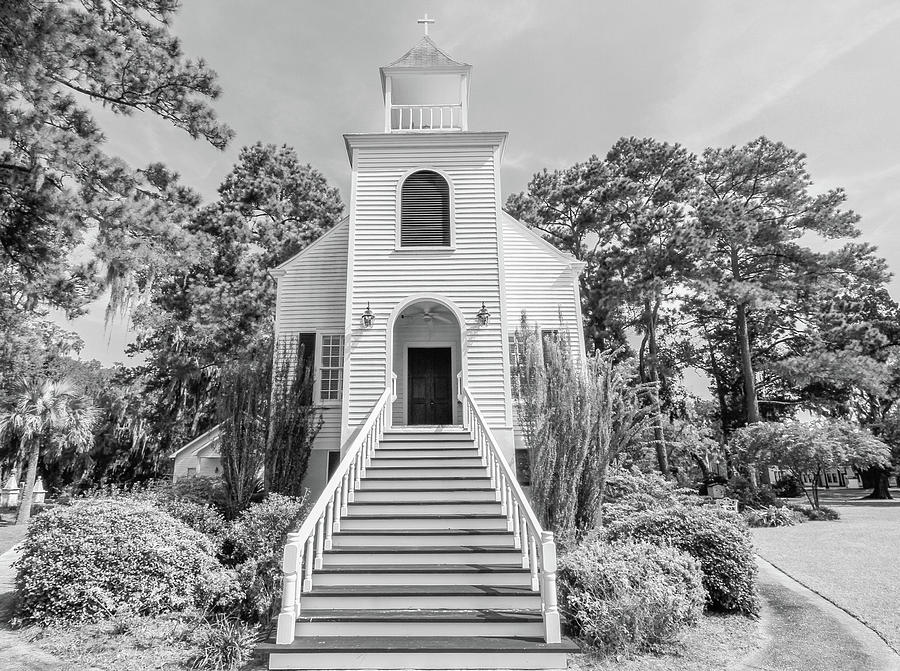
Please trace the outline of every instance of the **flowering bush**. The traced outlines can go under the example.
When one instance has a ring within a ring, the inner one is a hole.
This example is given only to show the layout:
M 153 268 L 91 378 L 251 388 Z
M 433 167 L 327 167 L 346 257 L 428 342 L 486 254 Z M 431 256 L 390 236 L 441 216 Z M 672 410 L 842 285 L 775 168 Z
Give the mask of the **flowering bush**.
M 142 615 L 151 615 L 213 605 L 233 594 L 236 579 L 216 561 L 210 540 L 147 502 L 138 501 L 93 499 L 55 508 L 33 520 L 17 563 L 18 617 L 25 622 L 44 623 L 55 620 L 92 621 L 126 608 Z
M 696 622 L 702 611 L 706 595 L 698 562 L 679 550 L 642 543 L 627 542 L 610 544 L 596 539 L 583 544 L 561 558 L 559 568 L 561 607 L 568 617 L 572 633 L 588 645 L 606 653 L 629 653 L 657 649 L 673 641 L 681 628 Z
M 608 541 L 634 540 L 659 545 L 670 545 L 689 554 L 699 561 L 703 574 L 703 582 L 708 594 L 707 603 L 710 608 L 753 614 L 758 613 L 759 603 L 755 579 L 757 573 L 752 543 L 747 526 L 739 516 L 712 506 L 695 506 L 677 505 L 672 507 L 641 511 L 611 522 L 606 528 L 604 534 Z

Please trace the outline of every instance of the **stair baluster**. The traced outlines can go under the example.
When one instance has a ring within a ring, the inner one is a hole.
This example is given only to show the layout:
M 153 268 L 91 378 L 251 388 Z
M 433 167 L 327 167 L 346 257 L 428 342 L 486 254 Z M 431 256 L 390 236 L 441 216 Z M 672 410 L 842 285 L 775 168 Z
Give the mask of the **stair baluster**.
M 333 533 L 340 530 L 340 517 L 348 513 L 348 504 L 353 502 L 355 490 L 359 487 L 361 478 L 382 437 L 391 398 L 391 389 L 385 389 L 358 433 L 343 450 L 344 456 L 326 486 L 298 531 L 288 535 L 282 562 L 283 584 L 283 595 L 275 639 L 278 644 L 291 643 L 294 638 L 296 619 L 300 611 L 300 593 L 311 592 L 313 585 L 313 571 L 323 569 L 323 551 L 332 549 Z M 298 581 L 302 570 L 302 580 L 298 588 Z
M 523 568 L 530 568 L 532 588 L 541 592 L 546 643 L 560 643 L 560 618 L 557 605 L 556 586 L 556 551 L 553 533 L 542 529 L 510 466 L 469 390 L 462 386 L 463 416 L 467 421 L 476 445 L 485 452 L 486 462 L 496 497 L 509 521 L 509 530 L 518 532 L 520 546 L 523 552 Z M 520 514 L 522 522 L 520 527 L 519 520 Z

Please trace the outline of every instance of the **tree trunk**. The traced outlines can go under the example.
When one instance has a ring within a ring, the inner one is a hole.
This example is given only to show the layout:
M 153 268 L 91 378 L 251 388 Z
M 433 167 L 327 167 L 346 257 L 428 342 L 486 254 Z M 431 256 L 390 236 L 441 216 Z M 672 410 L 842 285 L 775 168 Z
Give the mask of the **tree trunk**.
M 656 332 L 658 305 L 651 307 L 649 299 L 645 299 L 644 305 L 649 349 L 649 380 L 655 384 L 653 396 L 653 401 L 655 405 L 656 419 L 653 429 L 654 437 L 654 442 L 659 469 L 663 476 L 669 478 L 670 470 L 662 423 L 662 415 L 659 391 L 658 348 Z
M 747 425 L 760 422 L 760 417 L 749 338 L 746 304 L 742 302 L 737 305 L 737 330 L 741 360 L 741 369 L 743 378 L 745 418 Z
M 741 360 L 741 368 L 743 380 L 745 418 L 747 425 L 760 422 L 758 403 L 749 337 L 747 314 L 747 302 L 742 300 L 737 303 L 737 315 L 736 322 L 738 342 Z M 742 282 L 742 277 L 739 259 L 736 250 L 732 250 L 730 258 L 733 279 L 737 282 Z
M 30 519 L 33 500 L 33 493 L 36 480 L 38 463 L 40 454 L 40 441 L 37 439 L 32 439 L 30 449 L 24 491 L 19 505 L 16 522 L 17 525 L 27 524 Z
M 889 470 L 881 468 L 873 468 L 874 482 L 873 491 L 864 498 L 868 499 L 885 500 L 894 499 L 889 490 Z

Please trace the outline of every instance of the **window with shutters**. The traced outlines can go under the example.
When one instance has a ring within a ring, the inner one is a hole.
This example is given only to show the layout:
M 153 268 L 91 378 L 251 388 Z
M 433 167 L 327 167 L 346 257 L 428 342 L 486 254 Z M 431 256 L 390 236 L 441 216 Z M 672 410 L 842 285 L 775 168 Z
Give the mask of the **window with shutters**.
M 430 170 L 420 170 L 409 175 L 402 184 L 400 198 L 400 247 L 451 247 L 451 200 L 450 187 L 446 179 L 438 173 Z

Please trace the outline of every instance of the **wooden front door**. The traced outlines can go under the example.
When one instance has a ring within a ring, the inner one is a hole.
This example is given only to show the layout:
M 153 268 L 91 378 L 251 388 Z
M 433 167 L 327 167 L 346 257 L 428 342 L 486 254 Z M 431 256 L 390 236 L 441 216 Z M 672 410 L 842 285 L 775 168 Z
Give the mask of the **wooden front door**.
M 408 348 L 408 425 L 446 425 L 452 423 L 452 366 L 451 347 L 438 347 L 434 348 Z

